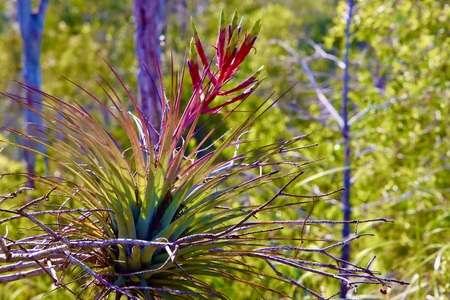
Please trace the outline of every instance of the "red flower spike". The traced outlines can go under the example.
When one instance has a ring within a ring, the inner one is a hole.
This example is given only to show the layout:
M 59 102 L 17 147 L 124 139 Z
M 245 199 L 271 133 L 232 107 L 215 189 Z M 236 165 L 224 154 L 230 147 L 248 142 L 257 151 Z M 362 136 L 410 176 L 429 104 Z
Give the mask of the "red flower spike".
M 192 85 L 194 90 L 196 89 L 198 85 L 201 81 L 199 67 L 197 58 L 197 54 L 193 39 L 191 39 L 190 46 L 190 60 L 188 60 L 188 65 L 190 76 L 192 80 Z
M 220 68 L 220 72 L 219 81 L 224 82 L 230 77 L 231 77 L 232 73 L 230 75 L 230 66 L 232 63 L 234 61 L 236 52 L 232 54 L 234 55 L 232 55 L 228 57 L 226 57 L 225 62 L 224 60 L 221 70 Z M 234 50 L 236 51 L 236 49 Z
M 261 20 L 259 19 L 254 25 L 251 30 L 249 34 L 246 34 L 246 36 L 240 48 L 236 54 L 235 62 L 234 60 L 232 66 L 234 68 L 236 68 L 243 61 L 253 47 L 254 43 L 255 43 L 261 28 Z
M 256 36 L 252 42 L 248 42 L 249 38 L 249 36 L 246 36 L 246 37 L 243 44 L 242 45 L 236 53 L 234 60 L 233 60 L 231 65 L 230 68 L 234 69 L 238 67 L 243 61 L 249 53 L 253 47 L 255 40 L 256 42 Z
M 194 120 L 198 118 L 198 114 L 206 114 L 216 113 L 224 107 L 238 101 L 242 101 L 250 95 L 260 83 L 258 77 L 262 69 L 257 70 L 254 74 L 233 88 L 226 91 L 222 91 L 223 86 L 232 79 L 234 73 L 238 71 L 239 66 L 253 47 L 261 26 L 261 21 L 259 20 L 255 23 L 250 32 L 246 34 L 243 43 L 239 45 L 241 30 L 242 20 L 239 21 L 237 10 L 234 12 L 230 25 L 226 25 L 224 19 L 224 12 L 221 13 L 219 24 L 219 32 L 215 47 L 218 71 L 211 71 L 212 66 L 207 58 L 194 23 L 191 21 L 192 27 L 194 32 L 194 36 L 191 42 L 190 59 L 188 62 L 189 70 L 193 84 L 193 88 L 197 90 L 195 97 L 191 98 L 189 108 L 182 125 L 184 131 Z M 232 98 L 211 108 L 209 107 L 214 100 L 219 96 L 228 96 L 232 94 L 236 94 Z M 197 55 L 199 56 L 203 67 L 203 75 L 197 60 Z
M 202 113 L 207 114 L 217 113 L 218 111 L 222 108 L 238 101 L 243 100 L 253 93 L 262 81 L 257 81 L 256 83 L 242 93 L 223 103 L 214 107 L 210 108 L 206 107 L 202 109 Z
M 194 23 L 193 19 L 191 17 L 191 23 L 194 35 L 193 38 L 195 45 L 197 49 L 198 55 L 199 55 L 202 62 L 205 67 L 209 67 L 209 63 L 207 59 L 201 42 L 199 38 L 197 30 Z
M 219 92 L 219 94 L 217 95 L 224 96 L 225 96 L 237 91 L 241 90 L 248 87 L 249 86 L 257 81 L 258 81 L 258 76 L 261 72 L 263 68 L 262 66 L 261 68 L 257 70 L 254 74 L 241 83 L 235 87 L 227 91 Z M 260 81 L 263 79 L 259 80 Z
M 236 29 L 238 25 L 238 13 L 236 9 L 233 14 L 230 30 L 232 32 L 234 32 Z

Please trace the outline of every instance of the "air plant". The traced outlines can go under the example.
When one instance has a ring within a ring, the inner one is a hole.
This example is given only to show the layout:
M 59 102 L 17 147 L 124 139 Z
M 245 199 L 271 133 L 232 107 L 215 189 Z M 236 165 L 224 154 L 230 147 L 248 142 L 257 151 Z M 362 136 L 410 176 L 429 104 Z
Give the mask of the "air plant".
M 32 222 L 37 233 L 16 239 L 0 236 L 0 283 L 48 273 L 57 287 L 69 289 L 63 275 L 71 270 L 84 285 L 72 292 L 80 296 L 94 289 L 97 293 L 88 296 L 97 299 L 126 296 L 131 299 L 209 299 L 213 297 L 227 299 L 226 290 L 221 290 L 214 285 L 214 278 L 245 283 L 255 289 L 292 297 L 265 284 L 266 280 L 296 286 L 321 299 L 325 297 L 282 272 L 285 267 L 292 268 L 345 282 L 350 289 L 360 282 L 385 286 L 396 280 L 378 277 L 369 267 L 360 267 L 333 256 L 330 251 L 366 234 L 357 234 L 346 241 L 330 242 L 324 247 L 306 246 L 283 232 L 286 226 L 302 231 L 305 227 L 337 222 L 308 218 L 297 220 L 269 220 L 259 217 L 268 212 L 286 209 L 303 198 L 304 204 L 328 195 L 301 196 L 290 191 L 290 185 L 302 175 L 305 162 L 296 161 L 294 153 L 305 147 L 300 136 L 240 153 L 239 145 L 250 142 L 242 138 L 257 119 L 267 111 L 274 102 L 264 102 L 235 128 L 229 131 L 212 145 L 208 144 L 219 126 L 251 95 L 261 82 L 261 69 L 234 87 L 230 87 L 241 64 L 252 51 L 262 23 L 258 20 L 245 35 L 236 13 L 228 26 L 221 15 L 214 60 L 208 57 L 195 27 L 187 67 L 192 83 L 192 94 L 183 110 L 181 102 L 184 70 L 178 75 L 173 75 L 173 83 L 169 90 L 164 89 L 160 100 L 163 111 L 161 128 L 153 128 L 140 110 L 131 93 L 111 67 L 129 102 L 105 79 L 101 84 L 108 103 L 78 86 L 114 120 L 120 131 L 113 134 L 78 103 L 70 103 L 41 91 L 23 87 L 43 97 L 43 109 L 36 109 L 19 96 L 7 94 L 11 99 L 32 110 L 45 120 L 44 137 L 28 136 L 11 129 L 7 131 L 43 145 L 49 150 L 45 153 L 30 149 L 47 158 L 64 175 L 57 177 L 23 174 L 36 182 L 36 188 L 43 195 L 17 207 L 7 203 L 25 188 L 0 197 L 1 226 L 7 225 L 17 219 L 26 219 Z M 247 194 L 280 181 L 280 186 L 272 196 L 259 203 L 240 202 Z M 221 119 L 205 136 L 198 135 L 201 117 L 206 114 Z M 332 263 L 321 263 L 302 258 L 298 253 L 317 253 L 331 259 Z M 261 270 L 258 261 L 265 263 L 273 273 Z M 156 142 L 149 137 L 156 131 L 159 138 Z M 281 198 L 294 200 L 277 202 Z M 224 155 L 231 150 L 235 155 Z

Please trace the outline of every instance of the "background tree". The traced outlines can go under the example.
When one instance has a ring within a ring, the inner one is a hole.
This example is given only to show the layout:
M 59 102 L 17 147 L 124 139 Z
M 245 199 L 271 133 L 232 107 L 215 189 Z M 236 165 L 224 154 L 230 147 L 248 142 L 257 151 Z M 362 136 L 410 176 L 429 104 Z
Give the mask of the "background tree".
M 135 39 L 136 43 L 136 52 L 138 60 L 139 71 L 138 75 L 139 93 L 142 111 L 155 131 L 152 135 L 152 139 L 155 144 L 157 143 L 161 125 L 162 99 L 160 81 L 160 75 L 161 49 L 160 45 L 163 41 L 164 37 L 162 33 L 165 22 L 165 15 L 166 1 L 162 0 L 134 0 L 134 16 L 136 27 Z
M 41 89 L 42 79 L 40 58 L 45 17 L 48 5 L 48 0 L 40 0 L 37 11 L 33 13 L 32 0 L 17 0 L 17 18 L 21 32 L 23 47 L 23 77 L 26 85 L 32 88 Z M 36 130 L 36 126 L 42 124 L 42 118 L 31 110 L 25 107 L 23 112 L 26 130 L 26 133 L 30 135 L 40 135 L 39 130 Z M 24 155 L 28 174 L 35 174 L 36 155 L 33 151 L 24 150 Z M 27 89 L 26 96 L 28 105 L 37 109 L 42 109 L 40 96 L 32 91 Z M 44 154 L 45 152 L 41 145 L 25 141 L 29 144 L 25 145 L 30 149 L 34 148 Z M 29 180 L 28 186 L 33 186 L 33 181 Z
M 353 218 L 376 217 L 382 213 L 397 221 L 392 225 L 374 226 L 358 225 L 358 232 L 378 232 L 373 239 L 354 244 L 352 261 L 359 262 L 364 259 L 364 253 L 377 253 L 377 258 L 373 263 L 374 268 L 395 273 L 398 278 L 413 282 L 409 288 L 394 287 L 387 298 L 392 299 L 409 298 L 416 299 L 449 297 L 448 261 L 450 255 L 446 241 L 449 225 L 448 212 L 448 138 L 448 103 L 444 100 L 449 98 L 448 75 L 448 35 L 445 20 L 449 19 L 449 8 L 444 1 L 357 1 L 353 21 L 350 62 L 350 120 L 353 134 L 352 145 Z M 166 44 L 173 48 L 174 61 L 182 62 L 188 42 L 189 16 L 196 15 L 198 31 L 209 41 L 216 32 L 217 13 L 222 8 L 230 14 L 236 7 L 251 20 L 262 15 L 264 20 L 256 58 L 241 67 L 245 74 L 253 66 L 265 65 L 266 72 L 271 74 L 256 96 L 263 98 L 274 91 L 276 95 L 296 84 L 271 113 L 255 124 L 256 130 L 245 136 L 250 139 L 273 141 L 285 136 L 315 132 L 310 140 L 321 145 L 300 155 L 309 159 L 322 159 L 308 167 L 308 172 L 323 172 L 323 176 L 296 187 L 296 192 L 318 193 L 342 187 L 343 143 L 337 124 L 319 101 L 307 75 L 300 64 L 294 63 L 286 51 L 270 41 L 276 39 L 285 42 L 307 62 L 323 95 L 339 110 L 342 91 L 342 63 L 338 58 L 343 58 L 345 23 L 345 1 L 237 1 L 229 0 L 225 8 L 223 1 L 187 1 L 168 9 Z M 83 101 L 74 87 L 60 78 L 61 74 L 83 84 L 89 91 L 98 89 L 91 75 L 96 71 L 107 75 L 104 64 L 98 59 L 98 52 L 116 68 L 121 77 L 132 86 L 136 84 L 137 62 L 133 44 L 134 23 L 131 1 L 92 2 L 87 6 L 84 0 L 56 1 L 50 1 L 42 50 L 43 89 L 51 93 Z M 10 78 L 20 79 L 20 35 L 13 25 L 15 21 L 14 1 L 2 1 L 0 5 L 0 48 L 9 50 L 0 52 L 0 89 L 18 93 Z M 18 284 L 5 285 L 0 294 L 19 290 L 26 299 L 50 289 L 50 282 L 26 280 Z M 314 217 L 340 219 L 342 207 L 338 196 L 327 199 L 332 208 L 321 202 L 315 204 Z M 0 123 L 7 126 L 20 124 L 17 104 L 1 99 L 5 114 L 0 114 Z M 11 147 L 1 145 L 0 168 L 2 172 L 20 170 L 19 164 L 10 158 L 18 157 Z M 230 297 L 255 297 L 251 290 L 234 285 L 229 287 Z M 317 282 L 305 273 L 290 274 L 303 283 L 314 282 L 319 288 L 332 286 L 327 281 Z M 378 288 L 359 288 L 357 294 L 350 297 L 374 298 L 380 297 Z M 0 181 L 0 186 L 6 193 L 18 182 L 4 176 Z M 337 226 L 326 231 L 326 238 L 339 238 L 341 228 Z M 294 219 L 310 211 L 294 210 L 286 212 Z M 162 47 L 163 66 L 170 62 L 170 53 Z M 88 103 L 89 111 L 99 113 L 96 104 Z M 261 193 L 254 201 L 268 195 Z M 251 109 L 243 104 L 243 110 Z

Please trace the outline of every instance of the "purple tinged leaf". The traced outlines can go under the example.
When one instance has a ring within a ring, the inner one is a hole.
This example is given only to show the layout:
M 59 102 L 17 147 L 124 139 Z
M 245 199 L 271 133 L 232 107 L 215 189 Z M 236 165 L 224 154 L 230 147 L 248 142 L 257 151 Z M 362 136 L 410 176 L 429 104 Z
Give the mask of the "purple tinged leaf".
M 219 30 L 217 43 L 216 48 L 216 54 L 218 61 L 218 65 L 220 69 L 223 64 L 224 58 L 225 44 L 227 31 L 226 30 L 225 20 L 223 10 L 221 13 L 219 26 Z
M 198 32 L 195 26 L 193 19 L 191 17 L 191 24 L 193 29 L 194 37 L 193 35 L 193 40 L 197 49 L 197 52 L 202 62 L 205 67 L 209 67 L 209 63 L 207 59 L 201 42 L 198 35 Z

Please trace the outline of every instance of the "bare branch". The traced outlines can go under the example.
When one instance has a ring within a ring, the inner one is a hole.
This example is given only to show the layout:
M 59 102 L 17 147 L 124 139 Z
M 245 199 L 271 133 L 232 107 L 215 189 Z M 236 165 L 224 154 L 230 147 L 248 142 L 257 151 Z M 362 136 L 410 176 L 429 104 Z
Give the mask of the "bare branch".
M 0 283 L 16 281 L 20 279 L 32 277 L 45 274 L 46 270 L 41 268 L 37 268 L 29 271 L 24 271 L 13 273 L 14 274 L 2 275 L 0 277 Z
M 49 197 L 52 192 L 56 190 L 56 189 L 54 186 L 48 193 L 43 196 L 37 198 L 33 200 L 28 202 L 18 209 L 19 212 L 24 210 L 28 207 L 35 205 L 36 203 L 41 201 L 48 200 Z
M 291 283 L 307 291 L 319 299 L 325 299 L 314 291 L 301 284 L 301 283 L 282 273 L 278 271 L 274 265 L 268 260 L 266 260 L 266 262 L 273 270 L 277 275 L 284 278 L 290 282 Z
M 297 198 L 308 198 L 312 199 L 329 196 L 333 194 L 337 193 L 343 190 L 343 188 L 336 190 L 328 193 L 316 195 L 301 195 L 285 193 L 281 193 L 281 195 L 286 196 Z
M 320 224 L 343 224 L 347 223 L 352 224 L 363 223 L 386 222 L 392 222 L 394 221 L 388 219 L 382 218 L 373 218 L 375 219 L 359 220 L 351 220 L 347 221 L 341 220 L 313 220 L 309 219 L 305 220 L 278 220 L 272 221 L 248 222 L 245 224 L 250 225 L 254 225 L 271 224 L 269 225 L 279 224 L 288 225 L 286 224 L 299 225 L 307 224 L 305 225 Z
M 149 241 L 134 239 L 114 239 L 104 240 L 82 239 L 71 239 L 74 225 L 70 224 L 60 230 L 54 230 L 38 221 L 32 214 L 20 210 L 7 212 L 19 214 L 23 217 L 28 218 L 38 225 L 46 233 L 16 241 L 8 239 L 2 239 L 2 247 L 0 253 L 0 262 L 10 263 L 0 267 L 0 282 L 9 282 L 28 277 L 48 274 L 57 286 L 66 288 L 62 282 L 63 277 L 58 277 L 57 271 L 66 269 L 75 265 L 79 266 L 87 273 L 81 277 L 90 276 L 105 289 L 103 293 L 116 292 L 137 300 L 130 294 L 134 287 L 120 287 L 113 284 L 116 280 L 109 281 L 108 278 L 125 278 L 159 272 L 174 265 L 184 270 L 177 260 L 179 249 L 202 245 L 218 243 L 222 241 L 237 241 L 241 242 L 254 240 L 256 235 L 283 229 L 282 227 L 264 229 L 264 226 L 290 225 L 299 226 L 322 224 L 340 224 L 344 223 L 355 224 L 374 222 L 390 222 L 386 219 L 357 220 L 347 221 L 315 220 L 306 219 L 297 220 L 248 222 L 249 216 L 253 216 L 278 197 L 283 195 L 296 197 L 297 195 L 289 194 L 282 192 L 297 178 L 294 176 L 289 183 L 284 186 L 270 199 L 264 204 L 253 209 L 234 228 L 215 234 L 197 234 L 178 239 L 172 242 L 166 241 Z M 374 257 L 365 269 L 351 263 L 342 261 L 327 251 L 347 244 L 358 238 L 371 234 L 360 234 L 340 242 L 334 242 L 321 248 L 311 248 L 292 246 L 285 246 L 254 248 L 253 243 L 247 243 L 248 249 L 230 251 L 219 248 L 207 251 L 208 255 L 235 258 L 250 257 L 259 258 L 267 262 L 274 271 L 278 277 L 304 289 L 319 299 L 329 299 L 333 297 L 325 298 L 307 287 L 282 273 L 275 267 L 274 263 L 279 264 L 328 277 L 344 282 L 346 286 L 352 287 L 362 280 L 368 283 L 385 285 L 390 282 L 394 283 L 407 284 L 393 279 L 378 277 L 376 271 L 368 270 Z M 168 255 L 158 268 L 128 273 L 105 273 L 96 271 L 91 266 L 96 266 L 98 251 L 92 249 L 108 248 L 115 245 L 145 247 L 164 248 Z M 332 264 L 301 260 L 286 256 L 286 252 L 291 250 L 325 255 L 337 263 Z M 84 217 L 88 213 L 84 211 L 75 211 L 81 214 L 82 220 L 90 221 Z M 49 211 L 51 216 L 60 217 L 55 211 Z M 65 210 L 61 208 L 61 212 L 65 211 L 69 214 L 74 212 L 70 210 Z M 329 194 L 321 194 L 316 197 L 325 196 Z M 191 276 L 185 270 L 186 276 Z M 66 237 L 62 238 L 63 233 Z
M 24 191 L 33 190 L 33 188 L 29 187 L 22 187 L 17 190 L 11 193 L 4 196 L 0 195 L 0 204 L 1 204 L 7 199 L 12 199 L 16 197 L 20 194 L 24 192 Z
M 307 76 L 311 84 L 313 89 L 317 96 L 319 100 L 324 106 L 328 111 L 341 129 L 344 125 L 343 119 L 319 87 L 311 70 L 309 66 L 297 53 L 297 52 L 284 42 L 280 40 L 271 40 L 272 43 L 278 45 L 284 49 L 301 65 Z
M 344 69 L 346 65 L 344 65 L 346 64 L 337 57 L 326 52 L 317 44 L 314 41 L 310 40 L 309 42 L 310 44 L 315 50 L 318 57 L 330 60 L 336 62 L 339 68 Z
M 66 256 L 74 263 L 82 267 L 86 272 L 92 276 L 104 286 L 115 291 L 125 295 L 132 299 L 137 300 L 139 300 L 139 298 L 132 295 L 127 292 L 123 289 L 115 285 L 111 284 L 101 277 L 84 263 L 74 257 L 70 252 L 66 251 L 64 252 Z

